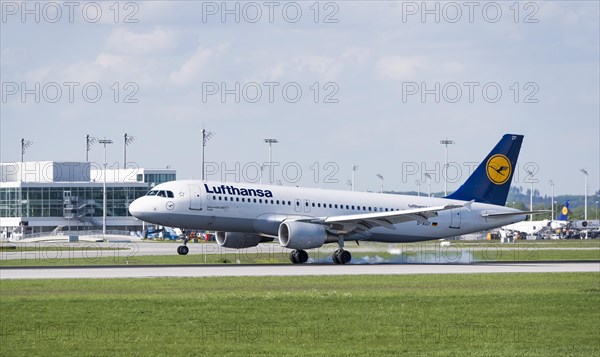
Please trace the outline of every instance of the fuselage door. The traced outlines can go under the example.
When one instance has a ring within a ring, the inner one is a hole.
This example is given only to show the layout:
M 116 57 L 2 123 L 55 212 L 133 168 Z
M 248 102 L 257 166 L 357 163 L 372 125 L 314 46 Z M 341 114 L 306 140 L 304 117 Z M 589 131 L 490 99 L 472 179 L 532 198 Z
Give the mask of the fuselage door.
M 307 199 L 305 199 L 303 204 L 304 208 L 304 212 L 307 213 L 309 213 L 311 209 L 311 201 Z
M 461 216 L 460 209 L 452 209 L 451 211 L 450 209 L 451 219 L 451 220 L 449 228 L 458 229 L 460 228 L 461 222 Z
M 190 204 L 189 208 L 192 210 L 202 210 L 202 195 L 201 190 L 199 185 L 195 185 L 191 184 L 187 186 L 189 187 L 190 200 Z

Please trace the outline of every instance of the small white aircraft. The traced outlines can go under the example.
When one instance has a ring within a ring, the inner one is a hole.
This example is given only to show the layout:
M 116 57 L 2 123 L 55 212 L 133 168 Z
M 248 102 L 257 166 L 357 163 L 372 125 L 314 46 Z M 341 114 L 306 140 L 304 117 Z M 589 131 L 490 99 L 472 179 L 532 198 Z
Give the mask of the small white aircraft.
M 451 237 L 498 227 L 524 220 L 529 213 L 504 206 L 522 142 L 524 136 L 507 134 L 498 143 L 463 185 L 454 193 L 444 198 L 440 198 L 264 185 L 199 181 L 173 181 L 157 185 L 146 195 L 135 200 L 129 207 L 131 214 L 138 219 L 155 224 L 186 229 L 215 230 L 218 244 L 224 247 L 241 249 L 255 246 L 262 242 L 278 240 L 281 246 L 291 249 L 290 260 L 294 263 L 305 263 L 308 259 L 307 249 L 318 248 L 327 243 L 336 243 L 340 246 L 333 254 L 333 262 L 340 264 L 349 263 L 352 254 L 343 248 L 346 241 L 361 241 L 393 243 L 423 241 Z M 179 254 L 184 255 L 190 251 L 185 243 L 177 249 Z
M 567 200 L 559 213 L 559 215 L 556 220 L 525 221 L 512 224 L 501 227 L 501 235 L 506 235 L 515 232 L 521 232 L 529 235 L 533 235 L 539 233 L 544 230 L 551 229 L 553 230 L 565 228 L 569 222 L 568 219 L 570 202 Z

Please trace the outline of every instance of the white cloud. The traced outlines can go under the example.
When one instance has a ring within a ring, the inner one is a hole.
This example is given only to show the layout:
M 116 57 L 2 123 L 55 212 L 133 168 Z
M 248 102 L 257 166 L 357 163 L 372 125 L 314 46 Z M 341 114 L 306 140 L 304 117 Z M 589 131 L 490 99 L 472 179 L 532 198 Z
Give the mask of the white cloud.
M 383 57 L 376 63 L 376 71 L 378 75 L 384 78 L 396 80 L 404 80 L 416 78 L 420 71 L 424 69 L 427 63 L 424 58 L 416 56 L 403 57 L 399 56 L 386 56 L 388 57 Z
M 135 33 L 123 28 L 118 28 L 111 32 L 106 43 L 106 48 L 117 53 L 134 56 L 145 56 L 152 55 L 167 54 L 177 47 L 178 43 L 178 36 L 176 31 L 158 27 L 147 33 Z
M 208 73 L 209 65 L 212 61 L 220 57 L 226 49 L 226 45 L 221 45 L 214 48 L 199 48 L 182 64 L 180 68 L 170 74 L 169 79 L 170 83 L 177 86 L 182 86 L 190 84 L 196 81 L 199 76 L 204 73 Z

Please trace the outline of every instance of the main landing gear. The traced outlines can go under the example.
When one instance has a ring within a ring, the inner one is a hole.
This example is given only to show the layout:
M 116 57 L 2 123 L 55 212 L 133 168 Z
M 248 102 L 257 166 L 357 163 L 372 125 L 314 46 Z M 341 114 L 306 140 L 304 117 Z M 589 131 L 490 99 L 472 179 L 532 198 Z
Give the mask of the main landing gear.
M 342 248 L 335 250 L 332 256 L 334 263 L 339 264 L 345 264 L 351 261 L 352 257 L 350 252 Z
M 302 250 L 294 250 L 290 252 L 289 257 L 292 263 L 295 264 L 300 264 L 305 263 L 308 259 L 308 254 L 306 251 Z
M 338 244 L 340 248 L 335 251 L 334 252 L 332 256 L 334 263 L 339 264 L 345 264 L 351 261 L 352 257 L 350 252 L 346 250 L 342 249 L 344 248 L 344 242 L 343 238 L 338 239 Z
M 340 248 L 334 251 L 332 255 L 333 262 L 337 264 L 346 264 L 350 262 L 352 258 L 351 253 L 343 248 L 344 243 L 341 238 L 339 242 Z M 292 250 L 289 255 L 290 261 L 294 264 L 301 264 L 307 262 L 308 258 L 307 252 L 303 250 Z
M 184 234 L 183 243 L 183 245 L 178 247 L 177 249 L 177 253 L 180 255 L 186 255 L 189 253 L 189 249 L 187 246 L 187 242 L 189 241 L 189 237 L 188 239 Z

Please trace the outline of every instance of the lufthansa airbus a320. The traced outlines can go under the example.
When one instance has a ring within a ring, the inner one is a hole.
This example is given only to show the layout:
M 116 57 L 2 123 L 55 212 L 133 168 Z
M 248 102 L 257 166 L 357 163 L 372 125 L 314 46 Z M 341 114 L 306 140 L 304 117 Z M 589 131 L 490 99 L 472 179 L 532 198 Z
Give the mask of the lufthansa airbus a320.
M 242 249 L 255 246 L 262 242 L 277 240 L 281 246 L 290 249 L 290 260 L 294 263 L 304 263 L 309 259 L 306 250 L 320 247 L 327 243 L 336 243 L 340 246 L 333 254 L 333 261 L 341 265 L 351 261 L 351 253 L 344 249 L 344 242 L 351 241 L 387 242 L 397 243 L 433 240 L 466 234 L 490 229 L 525 220 L 529 213 L 505 206 L 507 196 L 523 139 L 522 135 L 506 134 L 498 143 L 461 187 L 449 196 L 442 198 L 277 186 L 203 181 L 175 181 L 159 184 L 145 195 L 132 202 L 129 208 L 132 215 L 141 220 L 154 224 L 185 229 L 216 230 L 216 239 L 219 246 Z M 184 255 L 190 251 L 186 243 L 178 248 L 178 253 Z

